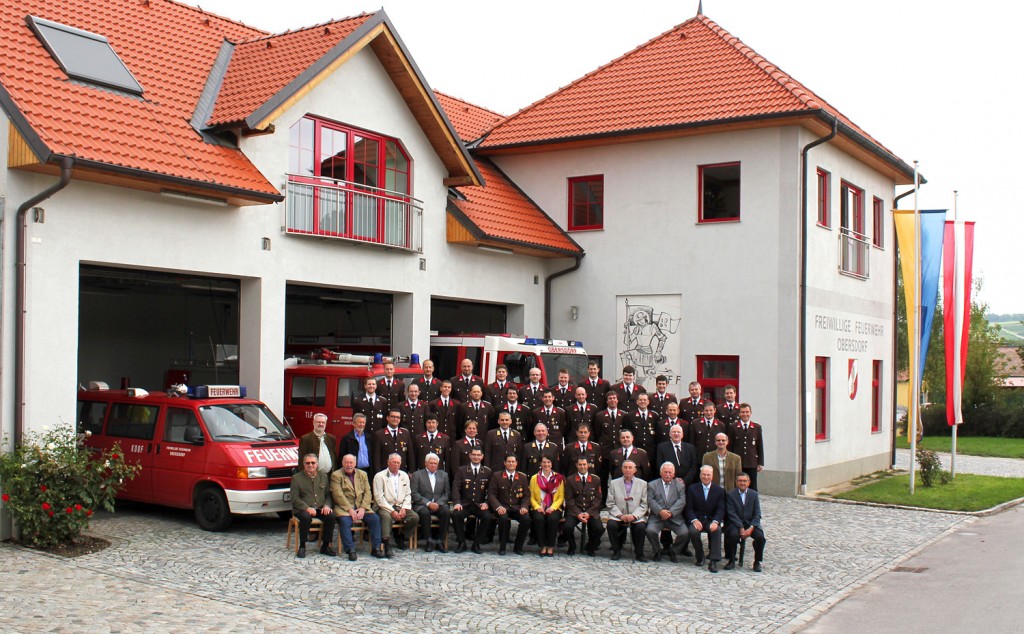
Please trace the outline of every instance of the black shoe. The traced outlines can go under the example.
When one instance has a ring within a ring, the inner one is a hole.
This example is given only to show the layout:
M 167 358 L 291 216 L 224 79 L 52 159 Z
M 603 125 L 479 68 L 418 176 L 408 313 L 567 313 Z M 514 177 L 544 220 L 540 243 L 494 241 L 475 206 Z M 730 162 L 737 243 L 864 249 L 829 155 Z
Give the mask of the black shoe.
M 537 540 L 531 535 L 527 541 L 527 545 L 537 545 Z
M 395 547 L 399 550 L 406 550 L 408 545 L 406 539 L 403 537 L 397 540 Z
M 381 548 L 377 548 L 379 549 L 375 549 L 371 550 L 371 556 L 378 559 L 382 559 L 385 558 L 385 554 Z
M 717 564 L 715 561 L 711 561 L 708 566 L 708 568 L 709 572 L 713 573 L 717 573 L 718 571 Z
M 570 543 L 566 553 L 567 556 L 574 556 L 576 553 L 576 546 L 574 543 Z
M 669 548 L 667 552 L 667 555 L 669 559 L 672 563 L 677 563 L 677 556 L 675 552 L 670 548 Z
M 525 555 L 524 549 L 520 546 L 521 547 L 514 547 L 513 552 L 517 555 L 521 556 Z
M 637 562 L 646 562 L 646 559 L 642 552 L 640 553 L 635 555 L 634 560 Z
M 385 540 L 383 543 L 384 556 L 389 559 L 393 557 L 394 553 L 392 549 L 391 545 L 389 541 Z
M 458 554 L 458 553 L 462 553 L 466 551 L 467 550 L 467 546 L 465 542 L 464 541 L 460 541 L 457 545 L 454 552 Z
M 688 546 L 683 548 L 680 554 L 683 556 L 687 557 L 691 557 L 694 555 L 693 554 Z
M 503 556 L 507 555 L 506 554 L 506 548 L 504 545 L 500 545 L 502 546 L 499 546 L 498 555 Z
M 596 551 L 597 550 L 589 548 L 585 550 L 586 555 L 589 557 L 596 557 Z
M 476 554 L 482 554 L 482 549 L 479 543 L 474 543 L 472 546 L 471 551 Z
M 326 545 L 328 546 L 324 546 L 320 549 L 320 553 L 326 556 L 332 557 L 336 557 L 337 554 L 330 545 Z
M 433 551 L 433 543 L 427 539 L 425 547 L 425 552 L 429 553 Z
M 733 559 L 729 559 L 727 563 L 724 567 L 724 570 L 728 571 L 730 570 L 734 570 L 735 568 L 735 562 Z
M 436 547 L 437 552 L 442 553 L 442 554 L 447 553 L 447 549 L 444 545 L 443 542 L 439 542 Z
M 611 560 L 616 561 L 620 559 L 621 555 L 620 551 L 618 550 L 614 550 L 611 555 L 610 558 Z
M 357 556 L 356 552 L 353 550 L 348 552 L 348 557 L 349 561 L 357 561 Z
M 704 565 L 705 561 L 703 554 L 699 555 L 698 555 L 695 561 L 695 566 L 699 567 Z
M 753 564 L 752 570 L 759 573 L 762 572 L 762 567 L 761 562 L 757 561 Z
M 557 547 L 563 547 L 567 545 L 568 543 L 568 538 L 564 535 L 559 535 L 557 539 Z
M 661 550 L 657 551 L 653 554 L 653 561 L 656 562 L 660 562 L 662 559 L 663 554 Z
M 306 557 L 306 550 L 304 546 L 302 546 L 297 550 L 296 557 L 301 559 Z

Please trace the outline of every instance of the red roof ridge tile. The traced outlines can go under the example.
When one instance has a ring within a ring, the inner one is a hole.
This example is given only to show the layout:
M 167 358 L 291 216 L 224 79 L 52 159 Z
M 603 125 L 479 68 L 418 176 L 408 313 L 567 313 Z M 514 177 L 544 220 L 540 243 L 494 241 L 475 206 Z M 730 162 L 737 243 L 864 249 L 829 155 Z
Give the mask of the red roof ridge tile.
M 240 45 L 249 44 L 301 33 L 317 29 L 321 29 L 353 20 L 366 18 L 378 12 L 362 12 L 356 15 L 328 20 L 324 22 L 294 29 L 290 29 L 277 33 L 266 33 L 256 38 L 235 42 L 233 44 Z
M 197 5 L 189 4 L 180 0 L 139 0 L 143 4 L 147 4 L 154 1 L 161 1 L 170 4 L 174 4 L 201 14 L 207 16 L 236 25 L 241 26 L 254 31 L 264 33 L 270 32 L 246 24 L 242 21 L 226 17 L 216 13 L 203 9 Z
M 462 103 L 470 107 L 485 111 L 491 114 L 503 118 L 507 116 L 502 113 L 487 107 L 474 103 L 462 98 L 457 97 L 449 93 L 435 89 L 433 89 L 433 92 L 448 98 Z

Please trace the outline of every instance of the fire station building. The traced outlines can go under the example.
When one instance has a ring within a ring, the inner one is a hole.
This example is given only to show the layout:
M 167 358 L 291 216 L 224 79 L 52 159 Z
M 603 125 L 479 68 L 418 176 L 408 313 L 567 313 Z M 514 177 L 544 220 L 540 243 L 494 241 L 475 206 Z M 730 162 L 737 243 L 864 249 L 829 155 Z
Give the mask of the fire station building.
M 889 465 L 892 429 L 894 240 L 889 215 L 895 185 L 910 182 L 913 170 L 839 112 L 704 16 L 697 16 L 509 118 L 433 91 L 383 10 L 275 36 L 176 2 L 0 0 L 0 113 L 0 207 L 3 211 L 0 419 L 7 435 L 75 419 L 77 386 L 92 380 L 160 389 L 170 382 L 241 383 L 276 411 L 282 411 L 284 358 L 317 348 L 426 354 L 430 331 L 505 332 L 581 340 L 612 381 L 628 362 L 648 388 L 664 373 L 678 395 L 696 378 L 716 401 L 731 383 L 765 426 L 766 463 L 761 490 L 790 495 Z

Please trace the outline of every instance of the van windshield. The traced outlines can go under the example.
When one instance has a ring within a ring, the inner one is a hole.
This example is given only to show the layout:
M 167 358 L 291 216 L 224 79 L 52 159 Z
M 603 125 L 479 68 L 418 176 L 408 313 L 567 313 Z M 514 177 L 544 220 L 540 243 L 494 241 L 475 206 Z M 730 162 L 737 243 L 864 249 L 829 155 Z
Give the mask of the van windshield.
M 205 425 L 212 438 L 217 441 L 236 442 L 271 441 L 294 438 L 291 430 L 281 423 L 271 411 L 263 404 L 247 403 L 249 404 L 224 404 L 200 406 L 199 411 Z
M 582 354 L 570 354 L 540 353 L 545 372 L 550 384 L 554 384 L 557 380 L 559 370 L 564 369 L 568 369 L 570 376 L 570 381 L 577 380 L 587 376 L 587 367 L 589 356 Z

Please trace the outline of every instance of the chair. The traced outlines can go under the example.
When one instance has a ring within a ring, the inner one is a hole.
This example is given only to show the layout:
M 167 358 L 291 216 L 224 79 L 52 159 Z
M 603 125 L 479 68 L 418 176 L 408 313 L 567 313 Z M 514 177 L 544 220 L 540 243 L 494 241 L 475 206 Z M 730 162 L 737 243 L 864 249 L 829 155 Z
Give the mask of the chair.
M 351 526 L 351 530 L 356 548 L 358 548 L 358 543 L 355 543 L 357 534 L 359 542 L 365 543 L 369 543 L 368 534 L 368 529 L 362 521 L 354 521 Z M 340 553 L 345 552 L 342 544 L 341 527 L 338 525 L 336 538 L 337 546 L 336 551 Z M 369 547 L 372 548 L 372 543 Z
M 291 549 L 292 537 L 294 533 L 295 539 L 295 552 L 297 553 L 300 546 L 299 533 L 299 524 L 298 519 L 293 516 L 289 520 L 287 532 L 286 548 Z M 318 518 L 313 518 L 309 531 L 309 537 L 316 536 L 316 542 L 319 547 L 322 536 L 322 521 Z
M 439 523 L 439 519 L 435 516 L 431 515 L 431 530 L 440 528 Z M 415 549 L 418 542 L 418 536 L 414 535 L 410 541 L 410 547 Z M 449 536 L 447 532 L 443 537 L 444 547 L 447 551 L 449 543 Z M 414 532 L 418 533 L 418 530 Z

